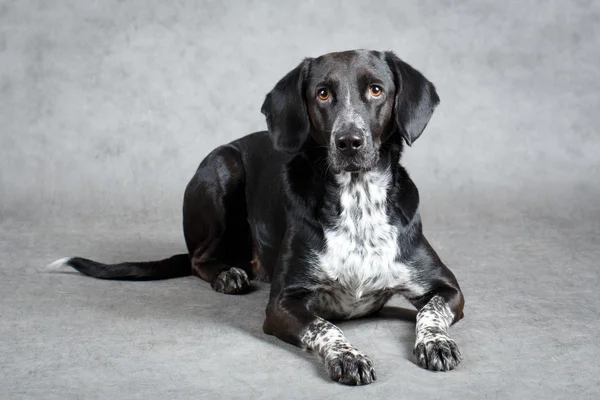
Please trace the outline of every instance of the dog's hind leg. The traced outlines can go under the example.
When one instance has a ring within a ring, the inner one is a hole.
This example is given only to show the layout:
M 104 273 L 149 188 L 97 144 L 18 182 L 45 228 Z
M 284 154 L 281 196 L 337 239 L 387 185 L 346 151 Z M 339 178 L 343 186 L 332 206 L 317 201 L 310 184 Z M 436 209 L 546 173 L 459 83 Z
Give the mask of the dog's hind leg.
M 184 197 L 183 214 L 183 222 L 184 234 L 190 257 L 193 274 L 210 283 L 214 290 L 228 294 L 236 294 L 245 292 L 250 288 L 249 277 L 251 273 L 251 240 L 246 208 L 243 165 L 238 150 L 229 146 L 223 146 L 216 149 L 204 159 L 186 189 Z

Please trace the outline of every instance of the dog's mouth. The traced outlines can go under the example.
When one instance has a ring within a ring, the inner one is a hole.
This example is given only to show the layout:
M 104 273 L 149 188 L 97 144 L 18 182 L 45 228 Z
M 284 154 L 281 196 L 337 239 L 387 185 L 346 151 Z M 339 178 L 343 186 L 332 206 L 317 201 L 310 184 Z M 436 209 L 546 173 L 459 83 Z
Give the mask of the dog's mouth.
M 338 158 L 334 158 L 330 164 L 330 168 L 334 174 L 338 174 L 343 172 L 352 173 L 364 172 L 369 171 L 373 169 L 377 161 L 376 156 L 370 156 L 368 157 L 354 157 L 350 158 L 344 157 Z
M 360 165 L 361 164 L 352 163 L 347 165 L 343 168 L 344 173 L 345 172 L 354 173 L 362 172 L 370 169 L 371 168 L 366 168 Z

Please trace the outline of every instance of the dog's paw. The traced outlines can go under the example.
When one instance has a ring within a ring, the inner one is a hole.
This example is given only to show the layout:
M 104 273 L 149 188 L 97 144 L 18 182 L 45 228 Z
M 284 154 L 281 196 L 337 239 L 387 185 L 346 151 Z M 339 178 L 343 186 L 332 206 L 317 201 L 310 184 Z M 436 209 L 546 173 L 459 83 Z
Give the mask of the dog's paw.
M 424 341 L 419 342 L 415 345 L 414 352 L 417 363 L 423 368 L 435 371 L 446 371 L 454 369 L 462 360 L 461 354 L 454 340 L 445 335 L 437 335 Z
M 247 273 L 243 270 L 237 267 L 233 267 L 228 270 L 221 272 L 211 284 L 212 287 L 215 291 L 226 294 L 239 294 L 247 292 L 250 287 L 249 279 Z
M 349 349 L 327 358 L 326 363 L 327 371 L 331 379 L 340 383 L 348 385 L 364 385 L 372 383 L 376 380 L 376 376 L 371 359 L 362 353 L 354 349 Z

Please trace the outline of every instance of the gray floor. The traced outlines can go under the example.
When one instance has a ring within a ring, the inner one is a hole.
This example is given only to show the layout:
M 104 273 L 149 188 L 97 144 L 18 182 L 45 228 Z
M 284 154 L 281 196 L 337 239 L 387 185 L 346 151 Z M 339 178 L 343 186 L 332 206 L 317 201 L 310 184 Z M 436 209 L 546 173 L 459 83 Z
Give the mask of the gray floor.
M 0 4 L 0 399 L 271 398 L 448 398 L 452 399 L 599 398 L 598 369 L 600 222 L 600 95 L 600 7 L 592 1 L 562 2 L 378 2 L 378 9 L 366 2 L 279 4 L 244 2 L 161 2 L 21 1 Z M 374 359 L 379 379 L 374 385 L 351 389 L 329 381 L 322 366 L 309 354 L 262 334 L 261 327 L 269 286 L 261 285 L 247 296 L 220 296 L 196 278 L 134 283 L 96 281 L 73 273 L 40 273 L 42 266 L 62 256 L 79 255 L 106 261 L 157 259 L 185 250 L 180 229 L 180 203 L 184 186 L 202 157 L 215 146 L 265 126 L 258 109 L 266 91 L 304 56 L 357 47 L 393 49 L 437 84 L 442 102 L 422 138 L 407 150 L 404 163 L 419 187 L 426 235 L 458 277 L 466 297 L 465 319 L 451 329 L 465 359 L 456 371 L 434 374 L 413 364 L 414 311 L 400 298 L 377 316 L 340 325 L 351 342 Z

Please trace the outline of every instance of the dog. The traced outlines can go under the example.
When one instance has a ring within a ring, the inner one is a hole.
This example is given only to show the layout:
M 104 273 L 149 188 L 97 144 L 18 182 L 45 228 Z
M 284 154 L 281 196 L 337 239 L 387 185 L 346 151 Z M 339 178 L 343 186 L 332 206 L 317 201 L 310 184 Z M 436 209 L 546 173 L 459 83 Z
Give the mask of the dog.
M 453 370 L 463 359 L 454 340 L 448 336 L 449 327 L 463 318 L 464 297 L 453 273 L 443 263 L 422 233 L 418 190 L 399 161 L 405 143 L 410 147 L 424 130 L 440 101 L 434 84 L 392 52 L 355 50 L 325 54 L 316 58 L 307 58 L 282 78 L 266 96 L 261 111 L 266 117 L 268 131 L 253 133 L 213 150 L 201 163 L 186 188 L 183 203 L 183 227 L 188 253 L 153 262 L 129 262 L 109 265 L 78 257 L 57 260 L 51 267 L 68 266 L 95 278 L 122 280 L 154 280 L 194 275 L 208 282 L 217 293 L 242 294 L 251 288 L 250 279 L 272 282 L 263 328 L 265 333 L 315 353 L 323 360 L 330 379 L 348 385 L 367 385 L 377 380 L 371 359 L 353 346 L 331 321 L 356 318 L 375 313 L 396 293 L 405 296 L 417 309 L 414 355 L 419 366 L 436 371 Z

